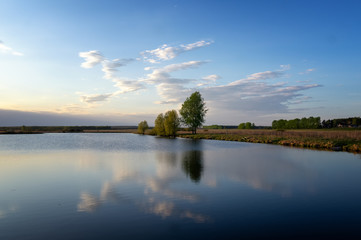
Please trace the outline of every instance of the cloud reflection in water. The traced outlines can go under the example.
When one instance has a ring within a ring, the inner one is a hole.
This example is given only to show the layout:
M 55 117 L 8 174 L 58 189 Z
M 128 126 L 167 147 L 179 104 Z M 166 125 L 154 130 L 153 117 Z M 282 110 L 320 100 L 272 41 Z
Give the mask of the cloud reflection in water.
M 104 180 L 98 197 L 85 191 L 80 194 L 80 200 L 78 206 L 78 211 L 92 212 L 98 210 L 100 205 L 109 202 L 120 204 L 129 204 L 137 207 L 141 212 L 153 214 L 165 219 L 172 217 L 188 219 L 198 223 L 211 221 L 211 217 L 205 214 L 194 212 L 194 204 L 206 200 L 198 188 L 211 188 L 216 191 L 219 179 L 227 179 L 227 181 L 238 182 L 253 189 L 270 192 L 286 197 L 291 197 L 295 188 L 299 191 L 311 193 L 315 191 L 313 184 L 316 177 L 315 173 L 306 165 L 296 161 L 289 161 L 287 156 L 281 156 L 276 152 L 260 152 L 249 150 L 241 153 L 239 149 L 232 148 L 219 151 L 203 151 L 199 149 L 184 151 L 165 152 L 167 151 L 145 153 L 147 156 L 135 156 L 131 155 L 121 158 L 116 154 L 103 162 L 102 168 L 110 170 L 110 179 Z M 96 167 L 101 165 L 92 159 L 92 164 Z M 88 169 L 89 165 L 83 163 Z M 299 184 L 301 179 L 303 183 Z
M 183 189 L 178 189 L 174 186 L 181 184 L 185 181 L 185 174 L 190 176 L 193 181 L 200 181 L 202 165 L 201 154 L 199 151 L 190 151 L 185 153 L 156 152 L 152 157 L 156 159 L 155 164 L 154 173 L 148 170 L 152 167 L 148 161 L 142 162 L 143 166 L 139 168 L 137 161 L 131 160 L 108 159 L 106 162 L 108 164 L 107 168 L 111 170 L 111 179 L 104 181 L 98 197 L 85 191 L 80 194 L 80 199 L 77 208 L 79 212 L 93 212 L 99 209 L 99 207 L 107 202 L 111 202 L 120 204 L 127 203 L 137 206 L 142 212 L 154 214 L 163 218 L 173 217 L 190 219 L 195 222 L 200 223 L 210 220 L 210 217 L 199 213 L 195 213 L 191 210 L 187 208 L 187 204 L 191 204 L 200 200 L 200 195 L 191 191 Z M 132 196 L 131 190 L 126 188 L 125 194 L 120 194 L 119 189 L 127 186 L 128 183 L 135 184 L 143 189 L 143 198 Z M 101 165 L 92 159 L 87 165 L 82 158 L 82 166 L 86 166 L 87 171 L 90 165 L 97 167 Z M 187 169 L 181 167 L 180 164 L 187 165 Z M 178 205 L 178 201 L 186 202 Z M 198 167 L 193 170 L 193 166 Z

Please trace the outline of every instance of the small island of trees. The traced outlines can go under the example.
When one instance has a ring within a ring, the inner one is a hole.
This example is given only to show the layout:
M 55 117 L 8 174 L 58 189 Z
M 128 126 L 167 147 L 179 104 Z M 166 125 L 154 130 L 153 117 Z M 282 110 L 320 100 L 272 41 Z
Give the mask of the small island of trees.
M 181 124 L 182 124 L 190 128 L 192 132 L 192 134 L 196 134 L 197 128 L 201 127 L 205 120 L 205 116 L 208 110 L 205 105 L 204 100 L 201 95 L 197 90 L 196 92 L 192 93 L 191 96 L 186 99 L 179 111 L 181 116 L 180 118 L 176 110 L 171 110 L 164 113 L 160 113 L 155 120 L 154 124 L 154 128 L 151 133 L 159 136 L 176 137 L 177 132 Z M 141 121 L 138 126 L 138 133 L 144 134 L 146 129 L 148 129 L 148 125 L 146 121 Z

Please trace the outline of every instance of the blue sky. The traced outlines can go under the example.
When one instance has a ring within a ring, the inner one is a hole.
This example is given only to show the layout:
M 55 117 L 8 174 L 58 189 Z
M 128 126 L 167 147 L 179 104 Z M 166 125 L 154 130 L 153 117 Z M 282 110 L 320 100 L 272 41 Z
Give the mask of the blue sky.
M 194 91 L 200 91 L 209 109 L 206 124 L 237 124 L 248 121 L 261 125 L 270 125 L 273 119 L 319 116 L 323 119 L 360 116 L 361 106 L 361 30 L 361 2 L 357 1 L 147 1 L 34 1 L 1 0 L 0 8 L 0 125 L 81 125 L 85 124 L 134 125 L 145 119 L 152 124 L 159 113 L 172 109 L 179 109 L 183 101 Z

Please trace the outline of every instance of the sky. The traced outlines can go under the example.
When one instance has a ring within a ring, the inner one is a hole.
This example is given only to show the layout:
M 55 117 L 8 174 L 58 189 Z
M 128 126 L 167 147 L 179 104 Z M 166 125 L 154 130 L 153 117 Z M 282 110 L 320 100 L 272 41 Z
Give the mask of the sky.
M 247 121 L 260 125 L 271 125 L 273 120 L 319 116 L 323 119 L 361 116 L 361 1 L 285 0 L 262 1 L 224 0 L 220 1 L 184 0 L 124 0 L 120 1 L 64 0 L 51 1 L 21 0 L 0 0 L 0 126 L 39 125 L 136 125 L 144 119 L 152 126 L 157 115 L 173 109 L 179 110 L 186 98 L 196 91 L 200 91 L 208 109 L 205 125 L 217 124 L 234 125 Z

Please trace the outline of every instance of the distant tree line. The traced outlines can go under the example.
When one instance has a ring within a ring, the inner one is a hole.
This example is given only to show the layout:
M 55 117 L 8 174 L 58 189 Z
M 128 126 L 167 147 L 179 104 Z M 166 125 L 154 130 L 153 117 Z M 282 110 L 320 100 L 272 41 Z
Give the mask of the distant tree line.
M 256 128 L 255 124 L 250 122 L 245 122 L 247 123 L 241 123 L 238 125 L 238 129 L 254 129 Z
M 322 123 L 322 128 L 328 128 L 347 127 L 361 127 L 361 118 L 359 117 L 352 117 L 350 118 L 344 118 L 327 120 L 323 120 Z
M 299 118 L 288 120 L 281 119 L 279 120 L 274 120 L 272 123 L 272 129 L 310 129 L 327 128 L 325 129 L 334 128 L 342 128 L 346 127 L 351 128 L 357 128 L 361 127 L 361 118 L 359 117 L 344 118 L 324 120 L 321 123 L 320 117 L 308 117 L 310 118 L 306 118 L 298 119 Z
M 298 118 L 290 120 L 286 120 L 282 119 L 278 120 L 274 120 L 272 123 L 272 129 L 314 129 L 321 128 L 321 124 L 320 117 L 312 117 L 312 116 L 308 118 L 304 118 L 300 119 Z
M 221 125 L 210 125 L 208 126 L 203 126 L 204 129 L 222 129 L 225 127 Z

